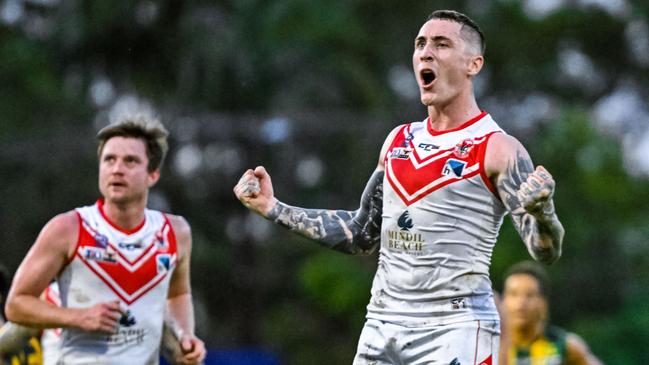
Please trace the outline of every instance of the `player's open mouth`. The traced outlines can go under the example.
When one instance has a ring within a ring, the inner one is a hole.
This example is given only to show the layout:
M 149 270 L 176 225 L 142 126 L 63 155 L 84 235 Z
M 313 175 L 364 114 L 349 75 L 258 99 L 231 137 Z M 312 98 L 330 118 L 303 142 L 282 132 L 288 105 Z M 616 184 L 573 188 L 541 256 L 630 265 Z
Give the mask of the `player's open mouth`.
M 430 87 L 433 82 L 436 78 L 436 76 L 434 72 L 430 69 L 424 69 L 420 71 L 420 77 L 422 81 L 422 86 L 426 88 L 426 87 Z

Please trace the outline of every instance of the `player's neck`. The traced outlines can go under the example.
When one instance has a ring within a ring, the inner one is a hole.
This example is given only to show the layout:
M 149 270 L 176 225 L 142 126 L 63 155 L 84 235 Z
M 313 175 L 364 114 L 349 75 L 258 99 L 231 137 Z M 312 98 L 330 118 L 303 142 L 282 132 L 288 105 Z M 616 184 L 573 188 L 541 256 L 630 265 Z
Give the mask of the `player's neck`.
M 141 201 L 125 203 L 120 203 L 108 200 L 104 201 L 103 210 L 104 215 L 109 219 L 112 224 L 116 225 L 120 228 L 128 231 L 136 228 L 144 221 L 144 211 L 146 204 L 146 198 Z
M 513 345 L 524 348 L 529 346 L 537 339 L 541 336 L 545 326 L 543 322 L 539 322 L 528 326 L 519 327 L 515 328 L 510 328 L 510 334 Z
M 458 98 L 452 103 L 445 105 L 428 105 L 429 122 L 432 129 L 438 131 L 443 131 L 459 127 L 466 122 L 479 115 L 481 111 L 472 95 L 471 97 Z

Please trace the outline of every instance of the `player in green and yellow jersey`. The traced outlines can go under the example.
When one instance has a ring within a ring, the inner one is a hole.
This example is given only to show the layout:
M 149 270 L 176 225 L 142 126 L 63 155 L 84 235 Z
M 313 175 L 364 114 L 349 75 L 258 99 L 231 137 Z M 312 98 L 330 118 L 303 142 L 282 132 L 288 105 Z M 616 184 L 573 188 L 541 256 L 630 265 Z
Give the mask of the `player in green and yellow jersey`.
M 512 267 L 506 275 L 502 299 L 506 320 L 509 344 L 508 357 L 508 365 L 602 365 L 602 362 L 593 355 L 585 342 L 578 335 L 566 331 L 557 327 L 548 325 L 547 321 L 548 311 L 548 286 L 545 270 L 534 262 L 522 262 Z

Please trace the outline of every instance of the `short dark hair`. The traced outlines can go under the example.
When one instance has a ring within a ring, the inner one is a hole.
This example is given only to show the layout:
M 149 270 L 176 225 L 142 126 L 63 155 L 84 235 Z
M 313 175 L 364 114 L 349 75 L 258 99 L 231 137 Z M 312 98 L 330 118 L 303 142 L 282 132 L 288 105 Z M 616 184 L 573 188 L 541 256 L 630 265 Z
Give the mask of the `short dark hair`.
M 505 275 L 505 280 L 511 276 L 515 275 L 520 274 L 528 275 L 534 278 L 537 282 L 539 287 L 540 295 L 546 298 L 548 298 L 550 294 L 549 292 L 550 290 L 548 277 L 547 273 L 543 267 L 537 263 L 532 261 L 523 261 L 511 266 Z
M 479 50 L 481 54 L 484 54 L 486 47 L 486 41 L 483 33 L 479 26 L 470 18 L 465 14 L 452 10 L 436 10 L 430 14 L 427 20 L 437 19 L 448 20 L 461 24 L 461 32 L 465 32 L 465 37 L 476 42 L 479 46 Z
M 147 167 L 148 172 L 155 171 L 161 167 L 168 150 L 168 144 L 167 142 L 168 132 L 158 120 L 144 115 L 135 115 L 126 117 L 105 127 L 98 132 L 97 137 L 99 141 L 98 150 L 98 156 L 100 157 L 106 143 L 110 138 L 118 136 L 141 139 L 145 142 L 147 154 L 149 161 Z

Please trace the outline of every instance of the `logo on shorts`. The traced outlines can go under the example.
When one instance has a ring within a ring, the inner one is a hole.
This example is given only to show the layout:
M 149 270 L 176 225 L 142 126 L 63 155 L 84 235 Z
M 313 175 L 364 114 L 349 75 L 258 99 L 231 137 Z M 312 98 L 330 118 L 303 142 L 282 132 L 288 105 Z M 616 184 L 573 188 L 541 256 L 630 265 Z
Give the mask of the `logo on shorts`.
M 413 227 L 413 223 L 408 211 L 406 209 L 398 219 L 397 223 L 401 230 L 409 231 Z
M 479 365 L 492 365 L 492 355 L 488 355 L 490 356 L 488 357 L 484 360 L 479 363 Z
M 466 299 L 467 298 L 454 298 L 456 299 L 451 299 L 451 305 L 452 309 L 456 310 L 459 309 L 463 309 L 467 308 Z
M 466 162 L 453 159 L 448 159 L 442 170 L 442 174 L 446 176 L 451 175 L 455 176 L 456 177 L 461 177 L 465 168 L 467 164 Z

